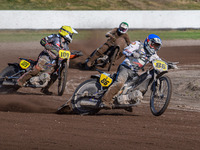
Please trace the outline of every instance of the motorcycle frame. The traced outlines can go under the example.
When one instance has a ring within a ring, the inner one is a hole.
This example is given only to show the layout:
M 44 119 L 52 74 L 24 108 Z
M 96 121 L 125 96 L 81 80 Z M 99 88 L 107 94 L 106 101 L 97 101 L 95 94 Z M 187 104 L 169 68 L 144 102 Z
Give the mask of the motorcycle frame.
M 37 63 L 33 61 L 28 59 L 22 58 L 18 58 L 21 60 L 25 60 L 31 63 L 31 67 L 30 67 L 26 69 L 22 69 L 19 64 L 20 63 L 8 63 L 8 66 L 13 66 L 17 68 L 18 70 L 18 72 L 11 76 L 3 77 L 2 79 L 6 80 L 10 80 L 15 79 L 15 80 L 22 76 L 23 74 L 30 70 L 30 68 L 31 68 Z M 56 73 L 57 76 L 56 79 L 58 78 L 59 80 L 61 77 L 60 75 L 61 69 L 63 67 L 63 63 L 67 61 L 67 65 L 69 65 L 69 63 L 68 59 L 61 59 L 59 58 L 55 61 L 57 61 L 57 65 L 56 65 L 53 73 L 52 74 Z M 25 87 L 37 88 L 41 88 L 40 86 L 38 87 L 34 85 L 29 85 Z M 19 77 L 15 77 L 19 75 L 20 75 Z
M 160 73 L 153 68 L 154 69 L 149 69 L 145 72 L 138 76 L 138 81 L 134 82 L 134 85 L 130 80 L 125 82 L 125 84 L 127 83 L 129 84 L 125 87 L 129 87 L 128 88 L 127 92 L 123 92 L 123 90 L 125 86 L 123 86 L 120 90 L 120 92 L 113 97 L 115 98 L 122 94 L 126 94 L 135 90 L 141 90 L 142 87 L 144 89 L 142 93 L 144 95 L 147 91 L 150 84 L 152 84 L 151 86 L 151 90 L 153 90 L 153 84 L 151 83 L 159 81 L 158 79 L 164 74 L 168 72 L 169 71 L 165 71 L 161 72 Z M 102 88 L 103 90 L 99 93 L 104 93 L 100 96 L 98 96 L 98 98 L 103 96 L 109 87 L 105 87 L 107 88 Z M 92 75 L 91 78 L 96 78 L 99 82 L 100 76 L 101 75 Z M 103 73 L 103 71 L 97 69 L 97 70 L 99 73 Z M 147 78 L 148 75 L 152 75 L 150 76 L 152 77 L 147 79 Z M 94 97 L 97 98 L 97 95 Z M 110 87 L 112 85 L 111 83 Z

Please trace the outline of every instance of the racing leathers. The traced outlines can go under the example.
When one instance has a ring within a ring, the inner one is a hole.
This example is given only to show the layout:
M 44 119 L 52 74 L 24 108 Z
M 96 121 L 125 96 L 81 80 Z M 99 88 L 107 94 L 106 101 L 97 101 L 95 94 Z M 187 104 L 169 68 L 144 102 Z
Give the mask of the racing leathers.
M 155 59 L 156 59 L 160 60 L 159 56 L 156 53 L 153 55 L 148 54 L 144 48 L 143 44 L 141 42 L 137 41 L 136 41 L 132 43 L 123 50 L 123 53 L 126 57 L 124 61 L 120 64 L 117 71 L 117 75 L 116 80 L 108 89 L 102 98 L 102 105 L 103 103 L 105 108 L 111 109 L 112 107 L 113 102 L 112 99 L 120 90 L 123 86 L 126 81 L 131 78 L 131 79 L 138 75 L 137 72 L 138 70 L 143 68 L 147 63 Z
M 58 52 L 60 49 L 69 50 L 68 43 L 67 41 L 58 34 L 53 34 L 41 39 L 40 43 L 45 49 L 39 54 L 38 58 L 37 63 L 33 68 L 33 69 L 24 74 L 23 76 L 18 79 L 18 85 L 23 86 L 25 82 L 31 78 L 32 77 L 37 75 L 40 71 L 44 71 L 50 74 L 50 75 L 53 73 L 55 65 L 56 65 L 56 59 L 58 55 Z M 56 79 L 55 77 L 51 76 L 51 79 L 48 84 L 45 88 L 42 88 L 41 92 L 42 92 L 46 94 L 53 94 L 48 91 L 48 90 L 50 86 L 54 83 Z
M 112 46 L 114 46 L 114 44 L 116 40 L 116 39 L 120 38 L 124 39 L 124 40 L 128 46 L 131 43 L 129 37 L 127 33 L 123 33 L 123 34 L 118 31 L 118 28 L 115 28 L 111 30 L 112 31 L 107 32 L 105 36 L 108 38 L 110 38 L 100 47 L 99 47 L 95 54 L 91 57 L 90 58 L 88 62 L 87 63 L 88 67 L 91 67 L 94 63 L 96 59 L 103 55 L 103 53 L 107 51 L 109 47 L 110 48 Z

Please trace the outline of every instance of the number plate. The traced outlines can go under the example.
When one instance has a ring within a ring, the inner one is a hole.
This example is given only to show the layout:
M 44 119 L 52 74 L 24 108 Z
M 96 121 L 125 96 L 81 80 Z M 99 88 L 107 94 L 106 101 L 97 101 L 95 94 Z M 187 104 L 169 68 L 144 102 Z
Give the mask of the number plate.
M 103 73 L 102 75 L 101 73 L 100 79 L 100 83 L 102 87 L 108 87 L 112 82 L 113 81 L 111 77 L 110 79 L 110 77 Z
M 30 63 L 29 62 L 25 60 L 21 60 L 20 63 L 20 67 L 23 69 L 27 69 L 30 65 Z
M 162 72 L 163 71 L 167 71 L 168 69 L 168 67 L 167 63 L 161 60 L 154 60 L 153 63 L 154 68 L 159 71 Z
M 70 57 L 70 53 L 71 55 L 70 51 L 63 50 L 59 50 L 59 57 L 63 59 L 69 59 Z

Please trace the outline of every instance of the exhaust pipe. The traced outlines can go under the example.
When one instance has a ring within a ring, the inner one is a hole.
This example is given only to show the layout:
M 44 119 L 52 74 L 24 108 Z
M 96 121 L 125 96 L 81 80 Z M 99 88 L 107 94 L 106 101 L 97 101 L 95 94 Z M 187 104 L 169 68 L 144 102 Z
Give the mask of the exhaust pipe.
M 98 100 L 97 100 L 91 99 L 93 100 L 81 100 L 80 103 L 81 106 L 85 107 L 98 108 Z
M 17 84 L 17 83 L 9 81 L 3 81 L 2 85 L 9 86 L 16 86 Z

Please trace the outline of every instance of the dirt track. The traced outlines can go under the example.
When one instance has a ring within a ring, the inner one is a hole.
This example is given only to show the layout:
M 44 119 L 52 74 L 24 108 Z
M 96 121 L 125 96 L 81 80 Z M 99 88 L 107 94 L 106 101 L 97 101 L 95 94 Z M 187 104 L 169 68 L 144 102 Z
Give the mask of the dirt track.
M 76 63 L 83 60 L 97 47 L 104 41 L 97 42 L 92 42 L 91 46 L 88 41 L 81 41 L 75 42 L 70 45 L 71 49 L 83 51 L 85 55 L 75 60 L 71 61 L 68 82 L 68 89 L 66 89 L 65 94 L 61 97 L 56 96 L 56 85 L 54 85 L 51 89 L 55 94 L 51 96 L 42 95 L 38 89 L 27 89 L 23 88 L 19 90 L 17 94 L 7 95 L 0 95 L 0 150 L 31 149 L 77 149 L 114 149 L 118 150 L 125 149 L 168 149 L 197 150 L 200 146 L 200 127 L 199 123 L 200 119 L 200 60 L 200 50 L 199 46 L 181 47 L 163 47 L 159 53 L 161 57 L 171 61 L 178 61 L 180 69 L 172 71 L 168 74 L 171 78 L 173 83 L 173 94 L 169 108 L 161 117 L 154 117 L 150 112 L 148 100 L 148 94 L 142 104 L 135 108 L 132 114 L 123 110 L 118 110 L 100 111 L 97 115 L 93 116 L 65 115 L 60 115 L 54 114 L 58 107 L 65 103 L 67 99 L 71 96 L 78 84 L 89 78 L 91 74 L 98 73 L 94 71 L 83 71 L 76 68 Z M 39 43 L 0 43 L 0 49 L 1 53 L 0 60 L 0 71 L 4 68 L 8 62 L 18 62 L 18 57 L 36 58 L 41 50 Z M 111 71 L 114 72 L 121 60 L 116 65 Z

